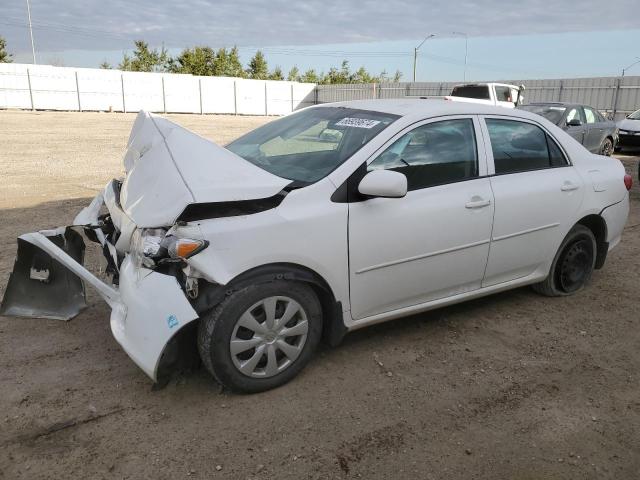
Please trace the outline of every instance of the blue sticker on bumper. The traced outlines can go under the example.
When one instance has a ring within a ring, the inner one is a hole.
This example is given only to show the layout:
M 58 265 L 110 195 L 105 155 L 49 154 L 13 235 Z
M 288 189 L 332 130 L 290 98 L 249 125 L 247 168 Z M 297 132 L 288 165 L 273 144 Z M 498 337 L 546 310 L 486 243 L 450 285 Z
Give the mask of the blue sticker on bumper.
M 167 318 L 167 324 L 170 329 L 174 328 L 175 327 L 179 324 L 177 317 L 174 315 L 169 315 Z

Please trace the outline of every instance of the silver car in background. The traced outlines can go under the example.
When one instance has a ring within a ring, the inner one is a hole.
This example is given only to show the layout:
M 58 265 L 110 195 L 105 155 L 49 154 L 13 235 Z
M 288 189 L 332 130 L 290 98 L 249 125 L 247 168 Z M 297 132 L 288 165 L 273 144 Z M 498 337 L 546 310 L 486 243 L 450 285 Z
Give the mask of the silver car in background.
M 618 131 L 615 122 L 607 119 L 594 108 L 583 105 L 558 102 L 547 102 L 543 103 L 532 103 L 516 107 L 541 115 L 564 130 L 591 152 L 608 156 L 612 154 L 618 143 Z
M 617 123 L 620 139 L 616 149 L 619 149 L 626 147 L 631 147 L 640 148 L 640 110 L 636 110 L 625 118 Z

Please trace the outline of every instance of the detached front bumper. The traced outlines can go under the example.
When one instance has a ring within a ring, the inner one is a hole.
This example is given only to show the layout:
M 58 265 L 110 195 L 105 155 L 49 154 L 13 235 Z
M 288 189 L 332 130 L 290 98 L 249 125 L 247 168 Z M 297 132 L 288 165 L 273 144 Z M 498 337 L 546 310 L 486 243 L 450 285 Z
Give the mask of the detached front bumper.
M 19 254 L 2 303 L 1 315 L 54 318 L 67 320 L 76 315 L 84 306 L 84 283 L 91 285 L 112 309 L 110 323 L 114 337 L 136 364 L 154 381 L 158 381 L 158 369 L 163 352 L 169 341 L 181 328 L 199 317 L 185 296 L 176 278 L 141 267 L 136 267 L 129 254 L 125 254 L 119 268 L 119 286 L 108 285 L 83 266 L 84 241 L 71 227 L 62 227 L 55 230 L 30 233 L 19 236 Z M 99 212 L 105 200 L 102 193 L 75 218 L 74 226 L 93 229 L 107 256 L 112 255 L 117 259 L 116 249 L 97 226 Z M 70 291 L 75 303 L 71 310 L 66 304 L 56 304 L 61 313 L 56 314 L 51 305 L 55 304 L 57 292 Z M 48 297 L 46 309 L 40 308 L 44 297 Z M 54 288 L 56 292 L 48 293 L 49 288 Z

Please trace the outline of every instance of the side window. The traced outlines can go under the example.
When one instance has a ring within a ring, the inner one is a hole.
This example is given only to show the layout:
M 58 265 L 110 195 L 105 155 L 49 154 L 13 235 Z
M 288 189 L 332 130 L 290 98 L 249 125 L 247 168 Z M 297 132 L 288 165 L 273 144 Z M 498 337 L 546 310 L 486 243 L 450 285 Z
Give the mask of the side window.
M 568 113 L 566 119 L 566 123 L 568 124 L 571 120 L 576 119 L 582 121 L 578 108 L 572 108 Z
M 538 126 L 514 120 L 486 119 L 487 126 L 493 152 L 496 175 L 543 169 L 567 165 L 567 162 L 562 152 L 555 142 Z
M 472 119 L 457 119 L 431 123 L 418 127 L 399 138 L 372 162 L 368 165 L 367 170 L 385 169 L 397 171 L 403 173 L 407 178 L 409 191 L 473 178 L 478 176 L 478 161 L 474 127 Z
M 562 151 L 557 144 L 549 135 L 545 134 L 547 143 L 549 149 L 550 165 L 552 167 L 556 167 L 567 166 L 568 162 L 564 155 Z
M 585 107 L 584 106 L 584 110 L 587 124 L 592 124 L 598 122 L 596 114 L 591 108 Z
M 497 101 L 508 102 L 513 102 L 511 94 L 511 90 L 509 87 L 503 86 L 494 86 L 495 90 L 496 98 Z

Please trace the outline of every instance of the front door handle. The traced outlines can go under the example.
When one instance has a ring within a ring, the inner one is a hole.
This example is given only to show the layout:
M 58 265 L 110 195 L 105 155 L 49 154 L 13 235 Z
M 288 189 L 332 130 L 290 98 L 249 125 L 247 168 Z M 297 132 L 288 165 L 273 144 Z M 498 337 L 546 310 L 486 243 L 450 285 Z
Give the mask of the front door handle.
M 561 188 L 561 191 L 570 191 L 577 190 L 579 187 L 579 185 L 578 185 L 568 181 L 564 183 Z
M 492 201 L 488 200 L 480 199 L 475 200 L 470 201 L 465 204 L 466 209 L 473 209 L 485 207 L 490 205 Z

